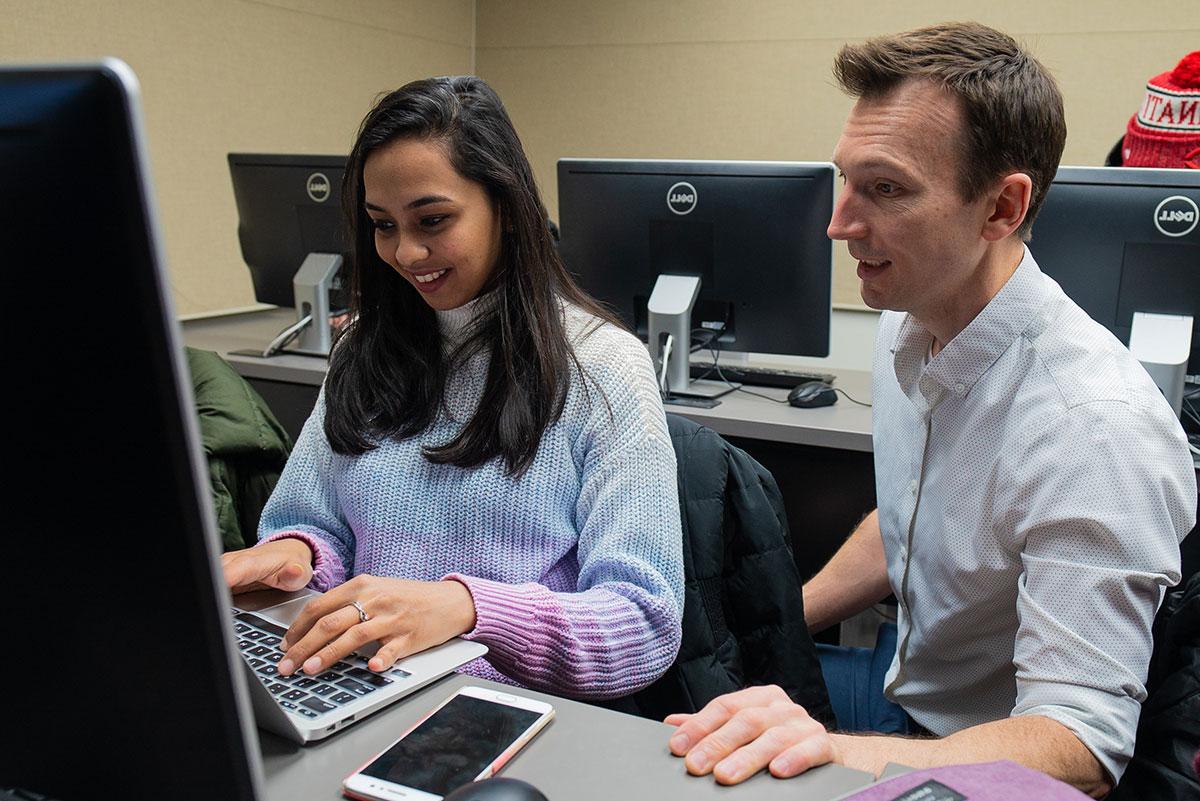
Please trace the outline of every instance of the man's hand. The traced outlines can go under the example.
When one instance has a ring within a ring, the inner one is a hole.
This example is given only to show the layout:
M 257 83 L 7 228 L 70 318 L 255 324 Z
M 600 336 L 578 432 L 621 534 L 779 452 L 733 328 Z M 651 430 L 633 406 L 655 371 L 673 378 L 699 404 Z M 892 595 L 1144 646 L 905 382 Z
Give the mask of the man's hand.
M 813 767 L 837 760 L 835 742 L 820 723 L 811 718 L 804 708 L 792 702 L 785 692 L 777 686 L 757 686 L 719 697 L 694 714 L 676 714 L 666 717 L 665 722 L 678 727 L 668 743 L 673 754 L 685 757 L 685 766 L 693 775 L 705 775 L 711 771 L 720 784 L 737 784 L 767 766 L 772 775 L 781 778 L 795 776 Z

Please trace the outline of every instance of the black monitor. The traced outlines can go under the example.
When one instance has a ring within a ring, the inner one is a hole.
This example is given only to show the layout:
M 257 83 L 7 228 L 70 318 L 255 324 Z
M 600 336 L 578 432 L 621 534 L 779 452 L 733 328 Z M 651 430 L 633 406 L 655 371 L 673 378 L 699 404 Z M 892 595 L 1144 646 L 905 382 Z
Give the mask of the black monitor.
M 0 200 L 0 248 L 7 263 L 6 296 L 47 302 L 6 318 L 10 344 L 5 353 L 6 393 L 3 616 L 0 679 L 7 730 L 0 753 L 0 787 L 19 787 L 55 798 L 253 799 L 260 783 L 258 744 L 229 626 L 227 591 L 220 580 L 218 543 L 185 362 L 157 237 L 133 73 L 122 63 L 111 60 L 88 66 L 0 67 L 0 171 L 9 187 Z
M 561 159 L 558 163 L 560 247 L 565 263 L 588 292 L 608 304 L 644 339 L 650 331 L 647 305 L 660 274 L 700 276 L 699 293 L 691 314 L 692 341 L 732 351 L 823 357 L 829 355 L 831 302 L 832 244 L 825 232 L 832 214 L 835 170 L 829 163 Z
M 341 202 L 342 183 L 346 164 L 346 156 L 259 154 L 231 153 L 228 158 L 238 216 L 238 237 L 243 257 L 249 269 L 258 302 L 296 308 L 299 321 L 310 315 L 326 317 L 344 310 L 348 305 L 344 270 L 349 258 Z M 293 350 L 320 355 L 328 354 L 329 326 L 308 326 L 297 333 L 301 343 Z M 328 254 L 328 258 L 306 263 L 311 254 Z M 319 286 L 313 285 L 324 277 L 328 280 Z M 294 282 L 300 272 L 300 287 Z M 319 308 L 327 297 L 327 308 Z M 335 265 L 334 256 L 342 258 Z
M 1057 281 L 1069 297 L 1128 346 L 1134 312 L 1190 316 L 1194 319 L 1187 373 L 1200 374 L 1200 171 L 1126 168 L 1061 167 L 1033 227 L 1033 237 L 1028 245 L 1042 270 Z

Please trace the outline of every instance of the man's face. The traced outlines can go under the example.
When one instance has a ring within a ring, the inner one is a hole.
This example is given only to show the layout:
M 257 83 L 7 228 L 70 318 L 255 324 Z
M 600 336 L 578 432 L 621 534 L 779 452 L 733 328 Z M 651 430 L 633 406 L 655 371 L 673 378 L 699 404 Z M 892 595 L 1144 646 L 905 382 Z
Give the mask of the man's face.
M 902 84 L 886 96 L 859 100 L 848 118 L 833 158 L 844 180 L 828 231 L 831 239 L 847 241 L 849 253 L 857 260 L 862 299 L 871 308 L 906 311 L 925 323 L 956 316 L 955 307 L 971 296 L 971 280 L 979 269 L 987 242 L 980 236 L 989 213 L 986 196 L 968 204 L 958 189 L 959 143 L 964 135 L 963 114 L 958 99 L 931 82 L 913 79 Z

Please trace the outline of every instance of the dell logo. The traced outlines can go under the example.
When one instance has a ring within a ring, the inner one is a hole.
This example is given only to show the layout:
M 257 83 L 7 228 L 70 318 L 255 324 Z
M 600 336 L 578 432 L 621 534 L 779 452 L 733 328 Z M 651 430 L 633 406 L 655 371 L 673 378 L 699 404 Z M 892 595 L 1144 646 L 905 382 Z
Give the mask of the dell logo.
M 1157 229 L 1163 234 L 1170 237 L 1178 237 L 1186 235 L 1195 229 L 1200 218 L 1200 210 L 1195 202 L 1187 197 L 1178 195 L 1165 198 L 1159 203 L 1154 213 L 1154 223 Z
M 330 183 L 327 177 L 321 173 L 313 173 L 308 178 L 306 184 L 306 190 L 308 195 L 314 202 L 321 203 L 328 199 L 331 191 Z
M 669 189 L 667 195 L 667 205 L 672 212 L 679 215 L 686 215 L 695 209 L 697 202 L 697 191 L 689 182 L 678 182 Z

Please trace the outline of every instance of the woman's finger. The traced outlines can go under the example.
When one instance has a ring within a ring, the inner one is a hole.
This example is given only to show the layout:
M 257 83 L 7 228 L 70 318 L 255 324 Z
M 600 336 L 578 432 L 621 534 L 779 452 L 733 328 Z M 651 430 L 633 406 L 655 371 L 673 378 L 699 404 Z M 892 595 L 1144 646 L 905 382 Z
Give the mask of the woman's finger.
M 277 667 L 280 675 L 287 676 L 302 666 L 308 674 L 316 673 L 333 662 L 327 654 L 316 663 L 312 661 L 325 647 L 343 637 L 348 630 L 361 624 L 357 610 L 347 606 L 319 618 L 298 639 L 293 631 L 289 629 L 286 652 Z M 363 640 L 360 644 L 371 641 L 369 637 Z

